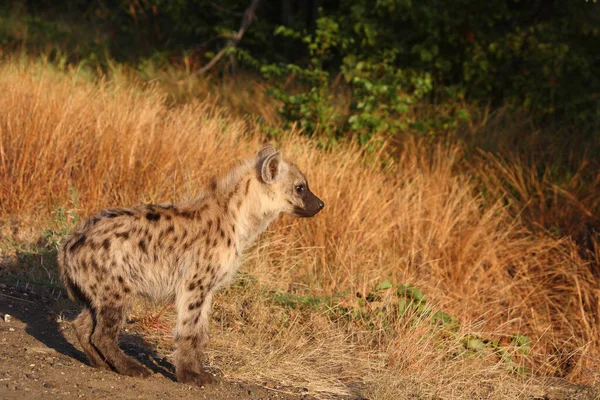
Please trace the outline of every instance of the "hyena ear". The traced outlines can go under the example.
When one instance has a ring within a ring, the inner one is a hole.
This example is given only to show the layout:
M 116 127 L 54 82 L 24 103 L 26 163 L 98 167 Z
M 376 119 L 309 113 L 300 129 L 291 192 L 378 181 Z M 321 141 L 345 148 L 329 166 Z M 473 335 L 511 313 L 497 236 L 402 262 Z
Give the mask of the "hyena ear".
M 263 158 L 276 152 L 275 148 L 272 146 L 268 145 L 259 150 L 256 155 L 256 159 L 259 160 L 263 159 Z
M 265 158 L 260 165 L 261 179 L 266 183 L 273 183 L 278 177 L 280 172 L 281 160 L 281 155 L 280 151 L 276 151 Z

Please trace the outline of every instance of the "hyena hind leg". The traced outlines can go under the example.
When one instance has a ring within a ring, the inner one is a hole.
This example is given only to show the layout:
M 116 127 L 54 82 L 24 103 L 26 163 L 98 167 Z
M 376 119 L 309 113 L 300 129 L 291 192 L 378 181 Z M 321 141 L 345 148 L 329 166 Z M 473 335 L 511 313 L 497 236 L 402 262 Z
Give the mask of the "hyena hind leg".
M 96 323 L 94 313 L 95 312 L 86 306 L 73 322 L 73 325 L 76 336 L 80 343 L 92 367 L 111 370 L 110 366 L 106 362 L 103 357 L 92 344 L 91 339 Z
M 148 369 L 135 360 L 125 355 L 118 345 L 118 337 L 125 315 L 125 306 L 112 304 L 107 304 L 97 308 L 97 323 L 91 338 L 92 343 L 112 366 L 121 374 L 130 376 L 146 378 L 151 374 Z

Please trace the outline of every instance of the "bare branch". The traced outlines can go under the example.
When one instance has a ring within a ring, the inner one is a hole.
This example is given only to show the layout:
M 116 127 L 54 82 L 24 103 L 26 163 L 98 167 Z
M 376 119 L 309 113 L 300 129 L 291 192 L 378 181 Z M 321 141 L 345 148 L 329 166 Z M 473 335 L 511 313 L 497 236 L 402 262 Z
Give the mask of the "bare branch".
M 200 69 L 195 72 L 195 74 L 203 74 L 209 70 L 229 51 L 236 46 L 243 36 L 251 23 L 256 19 L 256 11 L 258 7 L 262 0 L 252 0 L 252 1 L 248 8 L 244 12 L 241 26 L 237 33 L 231 37 L 226 46 L 222 49 L 213 57 L 209 63 Z

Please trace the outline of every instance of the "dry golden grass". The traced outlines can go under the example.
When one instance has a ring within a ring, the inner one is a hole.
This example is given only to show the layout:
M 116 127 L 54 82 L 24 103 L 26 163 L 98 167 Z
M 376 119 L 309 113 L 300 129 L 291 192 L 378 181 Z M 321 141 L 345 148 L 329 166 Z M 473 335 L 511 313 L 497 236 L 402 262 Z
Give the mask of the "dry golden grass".
M 427 146 L 417 141 L 407 139 L 393 159 L 384 151 L 366 154 L 355 145 L 343 144 L 326 151 L 317 149 L 313 142 L 290 133 L 274 144 L 305 171 L 313 189 L 326 203 L 326 209 L 312 220 L 299 220 L 284 216 L 247 254 L 240 280 L 215 298 L 209 358 L 230 378 L 255 381 L 274 380 L 287 385 L 302 386 L 323 397 L 361 391 L 374 400 L 414 395 L 424 398 L 524 398 L 533 394 L 529 376 L 507 372 L 507 363 L 492 350 L 466 351 L 464 339 L 474 335 L 503 343 L 518 363 L 537 376 L 561 376 L 593 383 L 598 377 L 600 286 L 571 240 L 531 231 L 511 213 L 497 185 L 505 185 L 498 164 L 484 158 L 473 168 L 464 167 L 460 147 Z M 247 121 L 228 116 L 210 100 L 196 101 L 170 108 L 164 94 L 157 88 L 140 89 L 123 81 L 90 83 L 75 72 L 57 73 L 47 66 L 6 63 L 0 69 L 0 217 L 5 224 L 36 220 L 43 226 L 58 208 L 66 209 L 69 225 L 76 214 L 84 217 L 103 207 L 189 198 L 215 174 L 224 172 L 237 159 L 252 155 L 266 139 Z M 371 294 L 386 279 L 396 284 L 409 283 L 423 291 L 432 310 L 441 310 L 461 321 L 453 331 L 414 310 L 401 315 L 395 289 L 379 290 L 377 300 L 366 303 L 354 293 Z M 276 299 L 329 296 L 342 293 L 338 299 L 313 306 L 290 306 Z M 529 354 L 522 355 L 509 345 L 512 334 L 528 335 L 532 342 Z M 169 336 L 162 324 L 173 316 L 168 310 L 153 322 L 154 334 Z M 482 180 L 491 196 L 480 195 Z

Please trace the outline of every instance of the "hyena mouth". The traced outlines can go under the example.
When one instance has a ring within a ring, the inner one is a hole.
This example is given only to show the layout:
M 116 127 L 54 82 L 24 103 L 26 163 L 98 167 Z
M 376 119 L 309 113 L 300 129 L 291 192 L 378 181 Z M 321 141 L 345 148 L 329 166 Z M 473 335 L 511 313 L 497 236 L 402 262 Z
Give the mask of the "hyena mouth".
M 294 210 L 294 215 L 305 218 L 307 217 L 311 217 L 317 214 L 321 209 L 312 210 L 304 209 L 305 208 L 296 207 Z
M 294 207 L 294 214 L 299 217 L 311 217 L 315 215 L 319 212 L 324 208 L 324 202 L 315 196 L 310 192 L 310 198 L 305 203 L 305 208 L 299 207 Z

